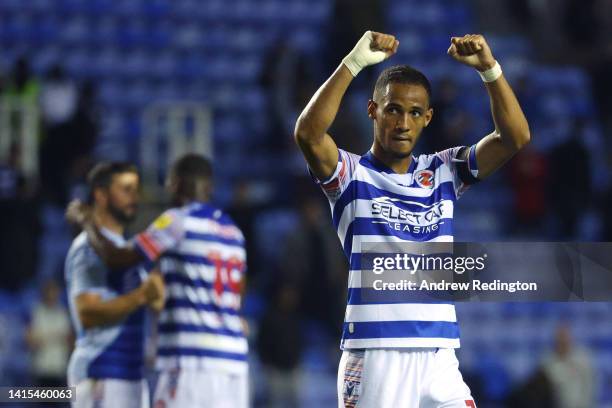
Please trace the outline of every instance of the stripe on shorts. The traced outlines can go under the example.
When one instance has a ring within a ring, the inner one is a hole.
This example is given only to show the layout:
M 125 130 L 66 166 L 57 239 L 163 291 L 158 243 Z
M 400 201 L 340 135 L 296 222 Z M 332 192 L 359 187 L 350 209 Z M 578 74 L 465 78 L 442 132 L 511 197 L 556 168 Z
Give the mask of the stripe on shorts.
M 365 351 L 363 350 L 351 350 L 347 359 L 344 372 L 343 395 L 344 406 L 347 408 L 355 408 L 358 402 L 361 391 L 361 381 L 363 370 L 363 363 Z

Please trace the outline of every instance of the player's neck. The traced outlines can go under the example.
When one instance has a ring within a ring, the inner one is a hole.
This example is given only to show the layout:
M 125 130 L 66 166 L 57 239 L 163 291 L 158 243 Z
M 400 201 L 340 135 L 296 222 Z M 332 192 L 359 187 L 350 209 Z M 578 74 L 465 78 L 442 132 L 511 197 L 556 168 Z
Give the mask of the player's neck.
M 385 152 L 385 151 L 374 144 L 372 148 L 372 152 L 375 158 L 393 171 L 398 174 L 403 174 L 407 173 L 409 168 L 412 161 L 412 157 L 411 153 L 408 157 L 398 158 Z
M 102 227 L 115 233 L 119 235 L 123 235 L 125 228 L 123 224 L 118 221 L 108 212 L 96 209 L 94 211 L 94 221 L 98 227 Z
M 184 206 L 188 205 L 192 203 L 208 203 L 210 198 L 208 194 L 194 194 L 196 195 L 184 196 L 180 196 L 176 202 L 178 206 Z

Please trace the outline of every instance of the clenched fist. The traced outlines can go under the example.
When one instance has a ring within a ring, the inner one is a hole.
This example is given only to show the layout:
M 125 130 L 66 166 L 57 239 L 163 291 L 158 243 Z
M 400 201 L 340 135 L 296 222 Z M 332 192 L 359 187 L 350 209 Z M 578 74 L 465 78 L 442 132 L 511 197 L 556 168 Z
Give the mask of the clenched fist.
M 150 307 L 157 312 L 161 311 L 164 305 L 165 301 L 165 288 L 164 284 L 163 279 L 160 272 L 154 269 L 149 275 L 145 281 L 141 285 L 141 289 L 143 292 L 146 300 L 146 304 Z
M 491 50 L 483 36 L 481 35 L 470 34 L 462 37 L 451 37 L 451 44 L 447 52 L 451 56 L 456 60 L 480 71 L 483 72 L 495 66 L 496 61 L 492 54 Z
M 367 31 L 357 43 L 353 49 L 342 61 L 355 77 L 361 70 L 367 66 L 379 63 L 395 54 L 400 42 L 391 35 L 371 31 Z

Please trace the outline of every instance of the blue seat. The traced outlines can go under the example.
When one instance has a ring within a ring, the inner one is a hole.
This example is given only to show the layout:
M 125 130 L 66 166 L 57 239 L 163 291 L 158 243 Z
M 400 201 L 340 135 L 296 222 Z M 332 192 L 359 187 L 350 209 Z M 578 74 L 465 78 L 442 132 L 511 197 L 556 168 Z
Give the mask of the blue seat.
M 230 12 L 226 2 L 222 0 L 209 0 L 205 2 L 200 3 L 202 12 L 202 18 L 207 21 L 219 23 L 219 22 L 224 20 Z
M 116 17 L 130 19 L 139 16 L 141 12 L 143 1 L 139 0 L 123 0 L 125 1 L 114 2 L 110 15 L 111 14 Z
M 145 43 L 150 49 L 155 50 L 160 50 L 166 48 L 170 46 L 172 42 L 172 29 L 169 22 L 163 22 L 154 25 L 147 31 L 144 39 Z
M 305 53 L 312 53 L 319 49 L 321 45 L 321 37 L 320 33 L 314 30 L 310 29 L 301 29 L 294 33 L 291 38 L 291 44 L 296 48 L 300 50 Z
M 105 77 L 115 77 L 119 78 L 123 69 L 123 55 L 121 54 L 114 48 L 109 47 L 101 50 L 94 56 L 91 68 L 93 73 L 98 76 Z
M 188 50 L 191 52 L 198 49 L 204 45 L 205 38 L 202 28 L 196 24 L 187 24 L 176 28 L 172 37 L 172 44 L 173 48 L 177 48 L 183 50 Z
M 179 63 L 171 52 L 162 52 L 155 54 L 148 54 L 146 62 L 147 65 L 146 70 L 147 75 L 160 81 L 164 80 L 166 81 L 174 75 Z
M 128 25 L 119 26 L 115 34 L 117 43 L 120 47 L 129 48 L 134 48 L 141 47 L 146 44 L 148 34 L 144 24 L 138 22 L 134 22 Z
M 59 40 L 65 44 L 74 46 L 79 45 L 85 41 L 89 35 L 90 22 L 86 18 L 80 17 L 78 18 L 72 19 L 69 23 L 65 23 L 60 31 Z
M 85 3 L 84 11 L 92 16 L 96 16 L 108 14 L 112 12 L 114 8 L 115 1 L 111 0 L 90 0 Z
M 151 0 L 143 2 L 141 11 L 147 18 L 152 19 L 159 19 L 163 18 L 168 17 L 171 11 L 171 1 L 167 0 Z
M 138 79 L 143 77 L 149 70 L 149 60 L 147 54 L 142 51 L 132 51 L 124 54 L 121 61 L 121 63 L 116 65 L 120 70 L 117 74 L 124 78 L 131 78 Z
M 108 106 L 112 106 L 119 103 L 123 98 L 123 88 L 116 83 L 108 83 L 101 87 L 99 93 L 99 99 L 101 103 Z
M 81 48 L 70 54 L 62 62 L 65 67 L 71 76 L 76 79 L 89 78 L 91 75 L 91 54 L 88 49 Z

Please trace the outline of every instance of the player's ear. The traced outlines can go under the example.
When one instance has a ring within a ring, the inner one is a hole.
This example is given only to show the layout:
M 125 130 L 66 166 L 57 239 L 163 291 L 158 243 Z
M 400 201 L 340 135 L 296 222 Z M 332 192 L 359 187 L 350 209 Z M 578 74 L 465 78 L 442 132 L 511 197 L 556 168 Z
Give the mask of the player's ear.
M 433 112 L 433 108 L 429 108 L 425 113 L 425 127 L 427 127 L 432 119 L 434 111 Z
M 370 99 L 368 102 L 368 106 L 367 110 L 368 112 L 368 116 L 372 119 L 376 119 L 376 116 L 377 104 L 374 100 Z
M 171 174 L 169 174 L 166 178 L 165 183 L 165 187 L 168 192 L 173 195 L 177 193 L 178 189 L 178 183 L 175 177 Z
M 210 200 L 211 195 L 212 196 L 214 188 L 214 184 L 213 184 L 212 180 L 208 180 L 205 185 L 205 189 L 206 195 Z

